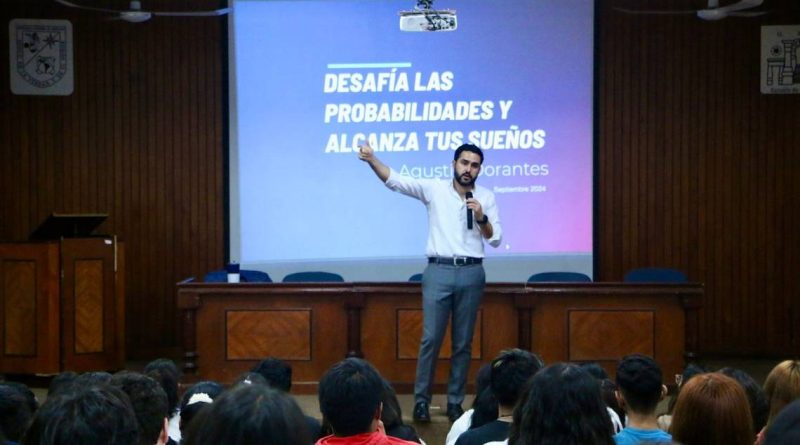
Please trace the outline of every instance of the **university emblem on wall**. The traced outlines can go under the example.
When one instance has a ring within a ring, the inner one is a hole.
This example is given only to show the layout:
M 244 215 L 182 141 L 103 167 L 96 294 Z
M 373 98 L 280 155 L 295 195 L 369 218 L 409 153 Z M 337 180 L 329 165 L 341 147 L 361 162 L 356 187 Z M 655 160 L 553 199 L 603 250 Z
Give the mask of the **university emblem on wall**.
M 22 95 L 70 95 L 73 91 L 72 27 L 70 21 L 60 20 L 14 19 L 9 23 L 10 61 L 10 81 L 12 93 Z
M 766 94 L 800 94 L 800 25 L 787 25 L 783 26 L 761 26 L 761 93 Z

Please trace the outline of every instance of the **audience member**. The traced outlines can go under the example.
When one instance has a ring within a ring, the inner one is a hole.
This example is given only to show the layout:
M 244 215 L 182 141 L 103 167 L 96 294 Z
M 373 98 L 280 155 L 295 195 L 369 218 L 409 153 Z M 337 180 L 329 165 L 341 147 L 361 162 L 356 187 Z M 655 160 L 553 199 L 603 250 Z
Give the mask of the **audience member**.
M 386 435 L 413 442 L 422 443 L 416 430 L 413 426 L 404 424 L 402 417 L 402 412 L 395 390 L 386 379 L 382 379 L 383 386 L 382 401 L 382 409 L 381 420 L 383 424 Z
M 381 445 L 399 445 L 415 443 L 385 435 L 380 421 L 381 415 L 381 397 L 383 386 L 382 379 L 374 367 L 364 360 L 353 358 L 348 358 L 336 364 L 327 371 L 319 382 L 319 403 L 322 414 L 333 430 L 333 434 L 319 439 L 317 445 L 349 445 L 358 444 Z
M 769 412 L 766 427 L 758 433 L 757 445 L 762 442 L 765 433 L 770 428 L 772 421 L 783 408 L 794 401 L 800 398 L 800 360 L 785 360 L 774 367 L 766 378 L 764 385 L 764 390 L 769 406 Z
M 159 358 L 148 363 L 144 368 L 143 373 L 157 381 L 167 395 L 168 404 L 169 422 L 168 432 L 170 440 L 167 443 L 174 444 L 180 441 L 181 437 L 180 433 L 179 396 L 179 383 L 182 377 L 180 370 L 173 360 L 165 358 Z
M 288 362 L 272 357 L 268 357 L 262 361 L 251 370 L 251 374 L 256 374 L 262 376 L 263 378 L 270 387 L 289 393 L 292 385 L 292 369 Z M 307 426 L 311 435 L 312 440 L 316 441 L 324 435 L 324 431 L 319 421 L 315 418 L 311 416 L 305 415 Z
M 48 397 L 57 394 L 61 390 L 65 388 L 70 387 L 77 378 L 78 374 L 72 371 L 65 371 L 56 375 L 50 382 L 48 389 Z
M 199 413 L 188 430 L 184 442 L 188 445 L 311 445 L 312 441 L 308 434 L 303 414 L 294 399 L 283 391 L 275 389 L 259 384 L 244 384 L 236 387 L 222 394 L 208 407 Z
M 619 362 L 616 373 L 616 383 L 618 390 L 616 394 L 619 404 L 625 411 L 627 418 L 626 427 L 613 437 L 617 445 L 634 445 L 644 442 L 650 443 L 671 442 L 671 436 L 658 428 L 656 412 L 657 405 L 666 395 L 667 389 L 663 382 L 662 370 L 652 358 L 639 354 L 633 354 L 625 357 Z
M 292 368 L 287 362 L 273 357 L 268 357 L 255 366 L 251 371 L 262 375 L 270 387 L 281 390 L 288 393 L 291 389 L 292 383 Z
M 744 389 L 748 399 L 750 409 L 754 427 L 754 431 L 760 431 L 765 427 L 769 412 L 769 404 L 764 391 L 760 385 L 748 374 L 742 370 L 729 367 L 725 367 L 717 371 L 732 378 L 738 382 Z
M 215 399 L 224 391 L 224 386 L 217 382 L 213 381 L 201 381 L 191 386 L 184 394 L 181 400 L 180 409 L 180 423 L 181 439 L 188 429 L 195 415 L 208 405 L 212 404 Z
M 490 387 L 499 405 L 499 414 L 497 419 L 479 427 L 464 432 L 456 441 L 456 445 L 481 445 L 488 442 L 504 440 L 508 438 L 514 406 L 532 376 L 543 367 L 543 362 L 536 356 L 530 352 L 519 349 L 512 349 L 501 352 L 491 363 Z
M 602 400 L 598 382 L 587 372 L 575 364 L 558 363 L 546 367 L 534 375 L 527 393 L 521 398 L 514 411 L 513 423 L 508 443 L 512 445 L 539 445 L 543 444 L 576 445 L 590 444 L 597 445 L 614 445 L 613 430 L 605 405 Z
M 28 387 L 24 385 L 11 382 L 2 382 L 0 385 L 0 430 L 5 438 L 4 441 L 9 441 L 14 443 L 19 442 L 25 430 L 37 408 L 37 404 L 34 397 L 33 404 L 25 391 L 32 393 Z
M 621 419 L 624 418 L 624 413 L 618 403 L 616 397 L 616 385 L 610 380 L 606 371 L 596 362 L 585 362 L 578 365 L 595 378 L 600 384 L 602 398 L 607 408 L 607 411 L 614 429 L 614 434 L 622 430 L 623 426 Z
M 498 403 L 490 387 L 491 367 L 491 363 L 486 363 L 480 367 L 476 375 L 476 395 L 473 400 L 472 407 L 468 410 L 452 424 L 450 430 L 447 435 L 445 445 L 454 445 L 456 441 L 461 434 L 469 429 L 479 427 L 489 422 L 496 420 L 498 416 Z
M 21 445 L 136 445 L 138 441 L 138 429 L 135 415 L 127 396 L 118 389 L 104 384 L 82 386 L 74 386 L 70 389 L 61 391 L 56 395 L 49 397 L 35 414 L 31 424 L 21 440 Z
M 719 373 L 706 373 L 694 377 L 683 385 L 674 408 L 670 432 L 674 440 L 684 445 L 752 445 L 755 438 L 747 397 L 741 386 L 734 379 Z
M 262 385 L 269 386 L 266 379 L 260 374 L 255 372 L 245 372 L 237 377 L 232 386 L 234 387 L 243 384 L 249 385 L 254 384 L 258 384 Z
M 147 376 L 135 372 L 123 371 L 112 376 L 110 384 L 127 394 L 136 417 L 139 430 L 139 445 L 165 445 L 168 440 L 168 400 L 167 395 L 157 381 Z
M 800 400 L 791 403 L 777 414 L 771 423 L 769 429 L 766 433 L 764 440 L 764 445 L 795 445 L 800 444 Z
M 669 430 L 671 424 L 672 414 L 674 410 L 674 407 L 681 389 L 685 383 L 695 376 L 708 372 L 708 369 L 704 366 L 697 363 L 689 363 L 680 375 L 676 375 L 677 392 L 670 399 L 668 405 L 667 413 L 659 416 L 658 421 L 659 428 L 665 431 Z

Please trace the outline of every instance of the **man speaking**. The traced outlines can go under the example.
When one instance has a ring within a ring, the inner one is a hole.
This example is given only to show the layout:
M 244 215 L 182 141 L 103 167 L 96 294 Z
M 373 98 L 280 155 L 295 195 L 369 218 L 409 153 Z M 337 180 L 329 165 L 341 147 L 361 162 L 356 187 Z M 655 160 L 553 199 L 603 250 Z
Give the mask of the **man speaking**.
M 496 248 L 501 242 L 502 233 L 494 194 L 488 189 L 474 185 L 483 164 L 483 153 L 476 145 L 463 144 L 454 152 L 453 179 L 419 179 L 399 174 L 382 163 L 375 155 L 370 143 L 366 142 L 359 146 L 359 158 L 368 163 L 375 173 L 390 189 L 418 199 L 424 203 L 428 211 L 429 231 L 426 249 L 428 264 L 422 278 L 423 304 L 423 332 L 416 370 L 414 420 L 422 422 L 430 421 L 431 388 L 434 380 L 436 362 L 447 325 L 452 313 L 452 357 L 447 392 L 447 416 L 452 422 L 464 412 L 461 406 L 465 396 L 466 379 L 471 357 L 471 346 L 477 312 L 485 284 L 485 274 L 482 264 L 484 254 L 483 239 Z

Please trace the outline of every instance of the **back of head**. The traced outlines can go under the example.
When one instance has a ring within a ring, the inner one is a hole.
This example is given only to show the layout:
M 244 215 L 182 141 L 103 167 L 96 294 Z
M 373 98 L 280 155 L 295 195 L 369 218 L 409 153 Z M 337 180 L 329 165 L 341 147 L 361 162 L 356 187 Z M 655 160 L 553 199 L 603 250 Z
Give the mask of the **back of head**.
M 578 365 L 585 370 L 596 379 L 601 381 L 609 378 L 608 374 L 602 366 L 596 362 L 586 362 Z
M 765 435 L 763 445 L 795 445 L 800 443 L 800 401 L 795 401 L 784 408 L 775 418 L 771 424 Z
M 723 444 L 728 445 L 752 445 L 755 437 L 746 394 L 740 385 L 731 378 L 719 373 L 708 373 L 694 376 L 689 382 L 684 384 L 678 397 L 673 414 L 670 430 L 674 440 L 685 445 Z
M 267 381 L 261 374 L 254 372 L 245 372 L 237 377 L 232 386 L 257 384 L 262 385 L 269 386 Z
M 509 440 L 509 445 L 552 444 L 600 444 L 613 445 L 613 429 L 605 406 L 601 398 L 598 381 L 578 366 L 573 364 L 558 363 L 546 367 L 533 376 L 528 393 L 522 397 L 514 412 L 514 424 Z
M 138 429 L 135 415 L 125 394 L 118 389 L 104 384 L 84 387 L 77 387 L 48 398 L 35 415 L 31 424 L 21 441 L 21 445 L 135 445 L 138 441 Z
M 196 383 L 186 390 L 181 400 L 180 409 L 180 430 L 183 435 L 192 422 L 194 417 L 204 408 L 211 403 L 222 394 L 224 390 L 224 386 L 217 382 L 213 381 L 202 381 Z
M 78 374 L 72 371 L 64 371 L 55 376 L 50 382 L 48 389 L 48 397 L 54 395 L 63 390 L 71 386 L 78 376 Z
M 382 405 L 381 419 L 385 429 L 386 435 L 410 441 L 418 441 L 419 437 L 414 427 L 404 424 L 402 418 L 402 411 L 397 397 L 396 392 L 388 380 L 382 378 L 383 389 L 381 401 Z
M 133 372 L 123 371 L 112 376 L 110 384 L 118 388 L 127 394 L 135 414 L 139 427 L 140 445 L 151 445 L 157 442 L 162 432 L 165 419 L 168 415 L 168 400 L 165 391 L 155 380 L 147 376 Z
M 181 378 L 181 373 L 174 361 L 166 358 L 159 358 L 148 363 L 144 368 L 143 373 L 157 381 L 165 392 L 168 400 L 168 411 L 171 415 L 177 408 L 179 400 L 178 397 L 178 389 Z
M 624 399 L 628 409 L 636 413 L 647 415 L 653 414 L 663 394 L 663 378 L 661 369 L 653 359 L 647 356 L 639 354 L 624 356 L 618 364 L 616 374 L 616 384 Z
M 7 439 L 15 442 L 19 441 L 37 406 L 32 406 L 28 397 L 24 391 L 16 385 L 9 384 L 9 382 L 4 382 L 0 384 L 0 430 Z
M 754 427 L 754 431 L 760 431 L 766 424 L 769 412 L 769 405 L 764 391 L 758 383 L 749 374 L 742 370 L 728 367 L 719 370 L 719 372 L 732 378 L 738 382 L 745 391 L 749 404 Z
M 312 441 L 302 412 L 292 397 L 283 391 L 273 389 L 263 385 L 241 385 L 222 394 L 208 407 L 200 412 L 189 429 L 184 442 L 189 445 L 215 445 L 226 444 L 249 445 L 310 445 Z
M 491 363 L 491 374 L 490 381 L 492 391 L 501 406 L 513 406 L 529 379 L 544 366 L 542 361 L 531 352 L 516 348 L 501 352 Z
M 794 401 L 800 398 L 800 360 L 787 360 L 776 365 L 766 378 L 764 385 L 764 389 L 769 405 L 769 412 L 768 425 L 783 408 Z
M 255 366 L 251 371 L 262 375 L 270 387 L 289 392 L 292 384 L 292 368 L 287 362 L 273 357 L 268 357 Z
M 327 371 L 320 381 L 319 386 L 319 403 L 321 412 L 330 425 L 336 436 L 349 436 L 372 431 L 372 424 L 381 402 L 382 386 L 382 379 L 378 372 L 366 361 L 355 358 L 349 358 L 337 363 Z

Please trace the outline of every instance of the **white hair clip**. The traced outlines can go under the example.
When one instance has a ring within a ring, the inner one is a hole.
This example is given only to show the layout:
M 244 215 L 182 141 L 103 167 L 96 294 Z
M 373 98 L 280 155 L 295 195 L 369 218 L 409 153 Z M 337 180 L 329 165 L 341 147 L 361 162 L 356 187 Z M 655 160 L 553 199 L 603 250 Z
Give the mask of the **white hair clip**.
M 191 405 L 195 403 L 213 403 L 213 399 L 206 393 L 194 393 L 190 398 L 187 404 L 187 406 Z

